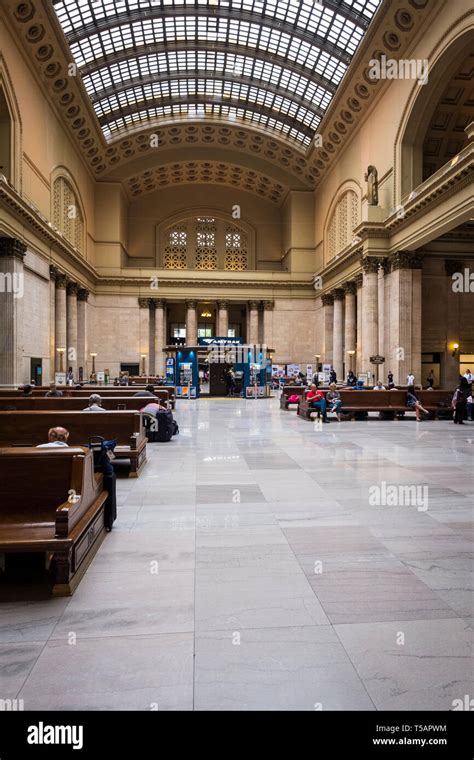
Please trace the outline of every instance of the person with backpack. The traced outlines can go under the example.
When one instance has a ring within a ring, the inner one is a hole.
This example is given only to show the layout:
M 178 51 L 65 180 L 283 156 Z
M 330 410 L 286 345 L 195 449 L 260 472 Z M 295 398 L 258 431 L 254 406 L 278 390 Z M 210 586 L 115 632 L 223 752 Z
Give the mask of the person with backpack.
M 171 410 L 167 407 L 166 403 L 160 401 L 159 403 L 151 402 L 139 410 L 146 415 L 146 430 L 148 440 L 152 442 L 169 442 L 173 436 L 179 433 L 179 429 L 178 425 L 174 419 Z
M 464 424 L 464 418 L 466 417 L 467 407 L 467 400 L 470 387 L 466 378 L 462 377 L 452 399 L 452 407 L 454 411 L 454 424 Z

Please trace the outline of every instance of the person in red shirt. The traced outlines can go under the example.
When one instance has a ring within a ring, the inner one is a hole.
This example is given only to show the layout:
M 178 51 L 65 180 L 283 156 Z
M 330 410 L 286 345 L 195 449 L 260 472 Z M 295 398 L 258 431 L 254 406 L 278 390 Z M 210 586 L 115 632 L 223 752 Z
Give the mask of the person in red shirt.
M 327 418 L 327 408 L 326 401 L 325 397 L 323 393 L 317 389 L 315 384 L 312 384 L 306 394 L 306 398 L 310 403 L 312 408 L 319 409 L 322 415 L 322 420 L 325 424 L 330 422 Z

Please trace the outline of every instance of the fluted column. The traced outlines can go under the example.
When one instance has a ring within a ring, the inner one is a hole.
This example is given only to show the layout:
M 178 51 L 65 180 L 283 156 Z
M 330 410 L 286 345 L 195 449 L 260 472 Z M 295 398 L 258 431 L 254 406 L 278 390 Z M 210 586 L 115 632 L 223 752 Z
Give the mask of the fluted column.
M 355 277 L 356 291 L 356 308 L 357 316 L 356 339 L 356 374 L 362 371 L 362 292 L 363 276 L 361 272 Z
M 393 369 L 395 383 L 405 384 L 408 373 L 413 372 L 417 384 L 422 382 L 421 371 L 421 276 L 422 258 L 416 252 L 398 251 L 390 256 L 391 273 L 390 294 L 390 313 L 392 349 L 395 360 Z
M 78 345 L 77 341 L 78 337 L 77 312 L 77 295 L 79 287 L 77 282 L 70 282 L 67 287 L 67 348 L 66 371 L 71 367 L 73 372 L 74 378 L 77 379 L 77 363 Z
M 155 299 L 151 298 L 149 300 L 149 335 L 148 358 L 148 375 L 156 375 L 156 351 L 155 344 L 156 322 L 156 303 Z
M 333 364 L 333 346 L 334 324 L 334 297 L 330 294 L 323 294 L 321 298 L 323 306 L 323 350 L 322 363 Z
M 444 329 L 440 336 L 440 344 L 445 343 L 444 356 L 441 357 L 440 378 L 440 384 L 442 388 L 455 388 L 459 378 L 459 353 L 453 356 L 452 346 L 453 342 L 461 343 L 460 329 L 462 322 L 461 318 L 462 298 L 453 286 L 453 275 L 464 271 L 466 263 L 461 260 L 445 259 L 444 263 L 446 276 L 445 280 L 442 285 L 442 296 L 445 301 L 445 311 Z
M 274 301 L 263 301 L 263 344 L 268 348 L 273 348 L 273 317 Z
M 197 346 L 197 301 L 193 300 L 188 300 L 186 303 L 186 346 Z
M 56 280 L 59 273 L 56 266 L 52 265 L 50 267 L 49 305 L 49 373 L 48 377 L 50 382 L 54 381 L 54 377 L 56 362 Z
M 248 305 L 249 321 L 249 344 L 254 345 L 258 344 L 258 330 L 259 322 L 258 317 L 259 301 L 249 301 Z
M 353 281 L 347 281 L 343 286 L 345 297 L 344 320 L 344 361 L 346 369 L 351 369 L 350 356 L 347 351 L 356 351 L 356 283 Z
M 77 295 L 77 378 L 80 379 L 80 367 L 83 371 L 83 379 L 87 380 L 89 375 L 87 365 L 88 332 L 87 327 L 87 315 L 89 291 L 83 288 L 79 288 Z
M 383 341 L 380 348 L 380 352 L 385 356 L 385 363 L 383 366 L 383 380 L 388 381 L 388 372 L 394 372 L 395 361 L 398 361 L 393 351 L 392 339 L 391 316 L 391 285 L 392 279 L 390 257 L 383 260 L 384 282 L 384 290 L 383 295 L 384 299 L 382 308 L 383 310 Z
M 367 257 L 362 260 L 363 272 L 362 299 L 362 371 L 375 374 L 374 367 L 370 362 L 370 357 L 378 354 L 378 275 L 379 259 L 375 257 Z
M 2 282 L 2 289 L 0 295 L 0 384 L 17 384 L 22 381 L 23 361 L 23 324 L 24 266 L 23 262 L 27 247 L 18 239 L 5 237 L 0 237 L 0 270 Z
M 343 307 L 344 291 L 341 287 L 332 292 L 334 300 L 333 311 L 333 366 L 338 379 L 341 380 L 343 376 L 343 364 L 344 360 L 343 351 L 343 339 L 344 335 L 343 318 Z
M 165 317 L 166 301 L 163 299 L 155 299 L 155 371 L 158 376 L 165 376 L 165 354 L 163 350 L 166 344 L 165 335 Z
M 145 364 L 145 373 L 149 374 L 149 363 L 150 357 L 149 353 L 150 343 L 150 298 L 138 298 L 139 308 L 139 354 L 138 358 L 139 364 L 139 374 L 142 374 L 143 364 L 142 355 L 146 355 Z
M 217 301 L 218 311 L 218 317 L 217 334 L 218 336 L 227 337 L 228 333 L 228 305 L 226 301 Z
M 67 312 L 66 299 L 66 291 L 68 279 L 65 274 L 59 273 L 56 278 L 55 320 L 56 350 L 56 371 L 60 371 L 61 365 L 61 358 L 57 350 L 59 348 L 65 349 L 62 360 L 62 367 L 63 371 L 67 371 L 67 322 L 66 318 Z

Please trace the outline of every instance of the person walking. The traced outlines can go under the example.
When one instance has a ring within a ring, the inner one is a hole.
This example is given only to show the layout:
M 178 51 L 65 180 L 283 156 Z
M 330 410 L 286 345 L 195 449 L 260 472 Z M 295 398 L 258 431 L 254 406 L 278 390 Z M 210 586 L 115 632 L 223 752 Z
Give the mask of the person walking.
M 407 386 L 409 389 L 412 385 L 414 388 L 415 384 L 415 377 L 412 371 L 410 371 L 410 372 L 407 376 Z
M 452 399 L 452 407 L 454 411 L 454 424 L 464 424 L 464 418 L 466 417 L 467 409 L 467 401 L 470 389 L 470 385 L 465 377 L 462 377 Z
M 390 369 L 387 376 L 388 380 L 388 385 L 389 387 L 394 385 L 393 380 L 393 373 Z

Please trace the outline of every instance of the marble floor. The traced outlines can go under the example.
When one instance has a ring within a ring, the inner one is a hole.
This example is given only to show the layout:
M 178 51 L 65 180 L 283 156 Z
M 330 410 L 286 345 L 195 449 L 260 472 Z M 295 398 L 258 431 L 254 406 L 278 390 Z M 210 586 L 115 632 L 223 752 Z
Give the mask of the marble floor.
M 474 423 L 459 427 L 449 422 L 381 421 L 377 419 L 320 426 L 298 419 L 295 413 L 280 411 L 277 399 L 253 400 L 204 399 L 178 403 L 179 436 L 167 444 L 149 444 L 147 465 L 139 480 L 118 480 L 119 517 L 72 598 L 0 604 L 0 698 L 23 699 L 25 710 L 73 709 L 200 710 L 451 710 L 455 700 L 474 694 L 472 648 L 473 621 L 472 550 Z

